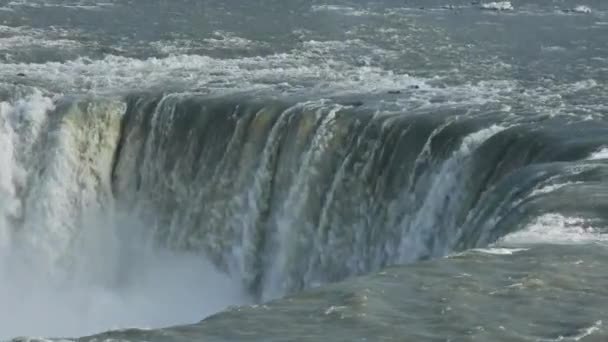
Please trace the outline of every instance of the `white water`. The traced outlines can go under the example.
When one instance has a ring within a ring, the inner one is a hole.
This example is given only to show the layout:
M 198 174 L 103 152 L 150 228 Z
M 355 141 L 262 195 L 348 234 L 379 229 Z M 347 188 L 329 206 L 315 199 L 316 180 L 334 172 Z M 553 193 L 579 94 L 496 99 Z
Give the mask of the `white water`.
M 573 12 L 579 13 L 583 13 L 588 14 L 592 12 L 591 8 L 587 6 L 583 5 L 578 5 L 580 6 L 576 6 L 573 10 Z
M 589 160 L 593 160 L 608 159 L 608 148 L 604 147 L 599 150 L 591 154 L 587 159 Z
M 137 327 L 157 327 L 197 321 L 232 304 L 241 304 L 247 301 L 240 288 L 230 279 L 215 269 L 200 255 L 177 253 L 159 249 L 152 244 L 137 220 L 120 215 L 109 191 L 109 173 L 113 152 L 118 136 L 118 122 L 124 109 L 120 103 L 104 105 L 88 104 L 85 110 L 72 108 L 63 117 L 56 113 L 54 100 L 35 93 L 24 99 L 10 103 L 0 102 L 0 244 L 0 340 L 18 336 L 80 336 L 116 328 Z
M 498 2 L 493 2 L 485 3 L 480 5 L 482 9 L 489 10 L 495 10 L 499 11 L 508 10 L 513 10 L 514 8 L 510 1 L 496 1 Z
M 499 243 L 501 245 L 519 245 L 542 244 L 573 244 L 596 243 L 604 243 L 608 241 L 608 237 L 595 228 L 583 219 L 575 217 L 566 217 L 560 214 L 554 213 L 549 213 L 541 216 L 532 222 L 524 229 L 508 235 L 503 238 Z

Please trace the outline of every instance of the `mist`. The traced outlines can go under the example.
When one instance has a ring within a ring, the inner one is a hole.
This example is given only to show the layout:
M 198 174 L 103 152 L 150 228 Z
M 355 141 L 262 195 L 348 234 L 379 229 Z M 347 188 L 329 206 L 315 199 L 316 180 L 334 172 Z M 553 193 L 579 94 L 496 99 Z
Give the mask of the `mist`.
M 3 308 L 0 312 L 0 340 L 21 336 L 71 337 L 87 335 L 112 329 L 129 328 L 155 328 L 178 324 L 193 323 L 230 305 L 246 303 L 247 299 L 236 282 L 216 269 L 201 255 L 176 252 L 160 249 L 142 235 L 141 230 L 126 226 L 105 226 L 98 222 L 85 227 L 73 245 L 74 249 L 62 257 L 57 265 L 50 265 L 42 252 L 20 242 L 17 235 L 3 252 L 0 264 L 0 302 Z

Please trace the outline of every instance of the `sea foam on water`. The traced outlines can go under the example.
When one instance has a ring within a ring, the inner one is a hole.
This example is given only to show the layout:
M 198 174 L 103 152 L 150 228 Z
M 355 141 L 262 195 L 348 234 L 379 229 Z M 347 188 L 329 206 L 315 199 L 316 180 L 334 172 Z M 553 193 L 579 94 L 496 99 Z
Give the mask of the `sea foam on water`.
M 497 2 L 493 2 L 482 4 L 480 5 L 482 9 L 487 10 L 504 11 L 509 10 L 513 10 L 514 8 L 510 1 L 499 1 Z

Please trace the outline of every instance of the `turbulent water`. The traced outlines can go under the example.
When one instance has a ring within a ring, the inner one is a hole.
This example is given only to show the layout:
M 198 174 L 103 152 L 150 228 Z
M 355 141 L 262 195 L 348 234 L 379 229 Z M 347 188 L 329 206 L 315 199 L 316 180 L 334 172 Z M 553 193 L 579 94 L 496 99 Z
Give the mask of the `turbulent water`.
M 471 1 L 295 1 L 27 0 L 0 0 L 0 308 L 0 340 L 107 341 L 605 341 L 608 336 L 608 169 L 608 3 L 599 0 Z

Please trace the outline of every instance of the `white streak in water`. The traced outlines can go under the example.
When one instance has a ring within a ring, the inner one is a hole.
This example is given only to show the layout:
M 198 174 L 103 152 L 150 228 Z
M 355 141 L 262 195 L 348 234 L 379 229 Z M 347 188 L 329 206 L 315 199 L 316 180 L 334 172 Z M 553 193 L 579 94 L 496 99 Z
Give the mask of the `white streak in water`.
M 595 322 L 590 326 L 580 329 L 577 334 L 570 336 L 560 336 L 556 338 L 548 339 L 539 339 L 536 341 L 543 342 L 550 342 L 573 341 L 580 341 L 584 338 L 591 335 L 602 328 L 602 322 L 603 321 L 599 320 Z
M 506 248 L 495 247 L 491 248 L 483 248 L 473 249 L 470 251 L 475 252 L 476 252 L 484 254 L 499 255 L 510 255 L 528 250 L 527 248 Z
M 550 193 L 564 187 L 572 185 L 580 184 L 583 182 L 564 182 L 566 183 L 556 184 L 552 184 L 544 186 L 538 189 L 535 189 L 530 195 L 530 197 L 539 195 L 544 194 Z

